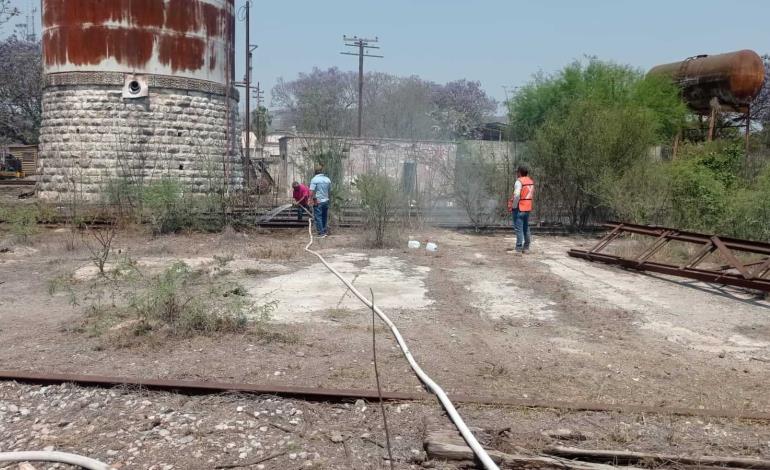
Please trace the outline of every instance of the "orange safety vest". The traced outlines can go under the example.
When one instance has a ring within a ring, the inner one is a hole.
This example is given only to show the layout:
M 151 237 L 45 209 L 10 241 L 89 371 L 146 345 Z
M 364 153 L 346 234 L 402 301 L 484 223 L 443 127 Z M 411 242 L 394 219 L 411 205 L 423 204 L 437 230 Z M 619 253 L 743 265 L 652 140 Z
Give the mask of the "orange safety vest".
M 518 210 L 522 212 L 531 212 L 533 208 L 534 185 L 534 181 L 527 176 L 516 179 L 521 183 L 522 186 L 519 199 Z M 513 211 L 513 204 L 514 196 L 512 195 L 508 202 L 508 207 L 509 211 Z

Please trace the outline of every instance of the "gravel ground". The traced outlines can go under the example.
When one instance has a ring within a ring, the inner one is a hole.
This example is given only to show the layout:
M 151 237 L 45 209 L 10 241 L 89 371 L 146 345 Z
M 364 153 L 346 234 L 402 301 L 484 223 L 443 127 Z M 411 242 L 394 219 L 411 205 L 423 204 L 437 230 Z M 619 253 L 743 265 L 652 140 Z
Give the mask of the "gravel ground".
M 123 389 L 90 389 L 67 385 L 41 387 L 2 382 L 0 389 L 0 451 L 51 450 L 74 452 L 110 463 L 117 468 L 148 469 L 211 469 L 221 465 L 235 465 L 246 468 L 304 468 L 327 469 L 360 468 L 385 468 L 384 452 L 376 443 L 385 443 L 379 411 L 364 401 L 337 405 L 310 403 L 273 397 L 258 397 L 239 395 L 220 395 L 189 397 L 175 394 Z M 399 468 L 419 468 L 410 462 L 424 460 L 421 446 L 421 421 L 415 417 L 424 405 L 388 405 L 393 431 L 393 452 Z M 270 456 L 275 456 L 260 464 L 252 463 Z M 46 468 L 66 468 L 54 465 Z
M 384 431 L 378 405 L 360 400 L 354 403 L 328 404 L 261 396 L 230 394 L 191 396 L 123 388 L 107 389 L 85 388 L 68 385 L 42 387 L 8 382 L 0 384 L 0 451 L 49 450 L 71 452 L 95 458 L 123 469 L 211 469 L 226 465 L 257 469 L 387 469 Z M 505 408 L 489 406 L 460 406 L 460 411 L 469 425 L 486 431 L 478 435 L 485 447 L 517 453 L 523 448 L 534 454 L 551 444 L 576 445 L 584 448 L 645 451 L 687 455 L 731 455 L 770 458 L 770 426 L 764 422 L 655 415 Z M 422 444 L 427 427 L 452 427 L 437 404 L 429 403 L 386 403 L 396 469 L 455 469 L 456 464 L 426 459 Z M 63 465 L 40 466 L 36 468 L 69 468 Z
M 346 263 L 359 288 L 383 293 L 382 302 L 399 302 L 398 296 L 386 297 L 386 282 L 407 278 L 421 304 L 388 309 L 420 364 L 450 394 L 514 398 L 768 411 L 770 403 L 766 385 L 770 374 L 770 303 L 743 292 L 709 291 L 703 286 L 623 271 L 566 257 L 566 249 L 592 241 L 578 238 L 538 238 L 531 256 L 515 258 L 504 253 L 510 241 L 501 236 L 474 235 L 438 230 L 418 234 L 439 241 L 439 252 L 433 255 L 404 249 L 367 250 L 353 231 L 336 234 L 320 246 L 326 257 Z M 208 469 L 236 463 L 246 464 L 277 453 L 281 455 L 247 468 L 386 468 L 381 446 L 384 439 L 378 407 L 365 403 L 338 405 L 239 395 L 186 396 L 125 389 L 104 390 L 0 383 L 0 450 L 56 448 L 81 453 L 127 468 Z M 119 343 L 77 329 L 94 294 L 89 280 L 76 282 L 72 292 L 50 292 L 50 280 L 78 273 L 91 264 L 83 248 L 65 251 L 65 233 L 56 229 L 40 232 L 28 243 L 0 255 L 0 279 L 7 294 L 0 307 L 0 368 L 135 377 L 230 381 L 332 388 L 373 388 L 370 313 L 344 308 L 345 288 L 332 282 L 325 289 L 335 294 L 319 309 L 298 311 L 303 322 L 281 322 L 279 315 L 269 329 L 281 339 L 252 333 L 141 340 Z M 566 427 L 582 432 L 584 448 L 625 449 L 654 452 L 770 457 L 770 431 L 766 423 L 734 420 L 462 406 L 460 411 L 473 426 L 489 430 L 511 429 L 486 438 L 487 444 L 505 451 L 521 446 L 535 452 L 554 441 L 542 433 Z M 122 254 L 151 263 L 216 256 L 232 257 L 223 269 L 231 279 L 256 287 L 289 273 L 314 273 L 316 261 L 302 253 L 306 233 L 295 231 L 180 235 L 152 238 L 143 233 L 120 233 L 115 246 Z M 422 443 L 426 420 L 449 424 L 436 404 L 414 403 L 408 405 L 388 404 L 397 468 L 453 468 L 452 464 L 422 461 Z M 412 392 L 421 388 L 389 334 L 378 326 L 378 363 L 385 390 Z

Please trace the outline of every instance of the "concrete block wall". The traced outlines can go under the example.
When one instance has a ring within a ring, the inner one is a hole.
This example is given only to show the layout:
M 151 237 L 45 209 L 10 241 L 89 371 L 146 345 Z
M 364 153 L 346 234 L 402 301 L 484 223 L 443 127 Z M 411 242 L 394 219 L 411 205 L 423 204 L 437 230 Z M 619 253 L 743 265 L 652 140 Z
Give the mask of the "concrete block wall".
M 459 146 L 464 146 L 464 150 L 502 164 L 512 165 L 516 160 L 516 144 L 509 142 L 485 141 L 466 141 L 461 144 L 454 141 L 420 141 L 393 139 L 367 139 L 306 136 L 285 136 L 280 143 L 283 177 L 280 179 L 288 184 L 293 180 L 306 181 L 311 164 L 312 152 L 325 145 L 331 148 L 342 148 L 347 156 L 344 163 L 346 169 L 343 184 L 351 184 L 357 175 L 375 171 L 382 172 L 399 181 L 403 178 L 404 163 L 414 163 L 416 168 L 416 192 L 430 198 L 441 198 L 442 194 L 451 192 L 455 183 L 453 169 Z M 281 193 L 291 195 L 291 187 L 278 188 Z
M 97 199 L 109 181 L 114 178 L 146 182 L 164 177 L 178 178 L 188 190 L 194 193 L 209 193 L 213 187 L 221 187 L 225 180 L 225 168 L 227 168 L 227 182 L 232 190 L 242 187 L 242 165 L 236 138 L 240 134 L 237 99 L 230 98 L 229 116 L 226 96 L 218 93 L 170 88 L 151 88 L 149 97 L 136 99 L 122 99 L 121 86 L 109 85 L 60 85 L 46 87 L 43 94 L 43 119 L 41 124 L 38 197 L 49 200 L 65 199 L 70 192 L 77 191 L 86 199 Z M 230 146 L 227 141 L 228 120 L 232 125 Z

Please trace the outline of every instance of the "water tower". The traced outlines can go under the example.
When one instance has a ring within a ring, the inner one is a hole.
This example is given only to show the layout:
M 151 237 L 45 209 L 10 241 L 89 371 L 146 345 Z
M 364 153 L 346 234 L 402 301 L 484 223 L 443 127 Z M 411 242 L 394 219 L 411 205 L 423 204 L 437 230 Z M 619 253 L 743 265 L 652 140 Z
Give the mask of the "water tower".
M 139 184 L 166 177 L 177 178 L 189 192 L 207 193 L 224 186 L 237 188 L 242 182 L 241 160 L 236 151 L 238 96 L 232 87 L 234 71 L 234 0 L 42 0 L 44 82 L 38 196 L 47 199 L 60 199 L 76 190 L 87 199 L 95 199 L 112 182 Z

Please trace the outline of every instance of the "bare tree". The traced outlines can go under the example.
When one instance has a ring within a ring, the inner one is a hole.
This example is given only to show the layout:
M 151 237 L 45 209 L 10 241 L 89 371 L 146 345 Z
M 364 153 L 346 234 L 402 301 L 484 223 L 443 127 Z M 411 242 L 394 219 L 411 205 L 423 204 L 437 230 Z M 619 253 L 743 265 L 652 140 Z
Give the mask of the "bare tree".
M 368 72 L 365 77 L 364 98 L 364 136 L 374 138 L 439 139 L 474 137 L 476 129 L 497 109 L 497 103 L 482 90 L 479 82 L 459 80 L 442 85 L 424 80 L 417 76 L 401 77 L 379 72 Z M 279 107 L 286 124 L 295 126 L 301 132 L 341 136 L 354 135 L 356 124 L 356 74 L 352 72 L 343 72 L 336 68 L 321 70 L 317 68 L 307 74 L 301 73 L 297 79 L 290 81 L 280 80 L 273 90 L 273 105 Z
M 461 79 L 436 87 L 434 91 L 434 108 L 432 112 L 433 116 L 453 138 L 473 138 L 477 129 L 483 124 L 485 119 L 493 115 L 497 108 L 497 102 L 488 96 L 481 87 L 480 82 Z
M 764 66 L 766 79 L 760 92 L 751 104 L 751 109 L 750 107 L 752 121 L 760 123 L 764 126 L 768 123 L 770 123 L 770 54 L 766 54 L 762 56 Z
M 4 25 L 12 18 L 20 14 L 19 8 L 14 7 L 11 0 L 0 0 L 0 28 Z
M 352 127 L 356 100 L 356 75 L 352 72 L 343 72 L 334 67 L 326 70 L 315 68 L 309 73 L 301 73 L 297 79 L 287 82 L 281 77 L 272 91 L 273 103 L 282 109 L 288 122 L 304 132 L 332 135 L 347 135 Z
M 41 117 L 42 81 L 41 45 L 39 41 L 33 42 L 21 39 L 14 35 L 0 42 L 0 139 L 6 143 L 15 142 L 26 144 L 36 144 L 38 140 Z M 7 2 L 0 1 L 0 22 L 8 7 Z

